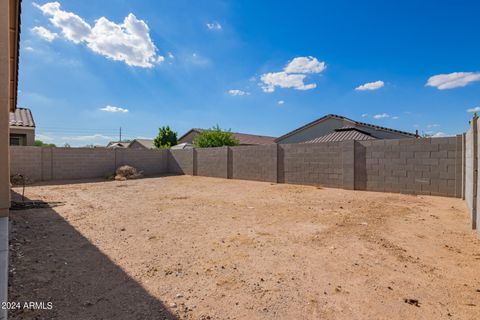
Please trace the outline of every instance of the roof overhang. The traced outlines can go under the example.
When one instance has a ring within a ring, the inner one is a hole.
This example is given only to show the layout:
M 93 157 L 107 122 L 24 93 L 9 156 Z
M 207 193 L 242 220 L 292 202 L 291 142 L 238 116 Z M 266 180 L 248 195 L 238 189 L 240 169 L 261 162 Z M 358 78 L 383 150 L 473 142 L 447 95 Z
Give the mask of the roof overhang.
M 20 4 L 21 0 L 6 0 L 9 1 L 9 71 L 10 75 L 9 77 L 10 81 L 9 88 L 9 109 L 11 112 L 15 111 L 17 102 L 18 80 L 19 52 L 20 28 Z

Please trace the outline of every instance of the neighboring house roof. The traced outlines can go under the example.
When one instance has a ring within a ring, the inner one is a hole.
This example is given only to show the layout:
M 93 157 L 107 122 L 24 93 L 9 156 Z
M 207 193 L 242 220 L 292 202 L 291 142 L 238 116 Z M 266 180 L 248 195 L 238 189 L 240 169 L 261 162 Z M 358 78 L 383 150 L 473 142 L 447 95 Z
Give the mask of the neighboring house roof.
M 278 142 L 282 140 L 306 129 L 316 125 L 326 120 L 331 119 L 336 119 L 350 122 L 355 125 L 368 127 L 373 129 L 396 133 L 410 137 L 416 137 L 416 134 L 403 131 L 397 130 L 376 125 L 366 123 L 353 120 L 343 116 L 333 114 L 329 114 L 311 122 L 288 133 L 274 140 Z
M 9 55 L 11 75 L 10 79 L 9 92 L 9 111 L 15 111 L 17 102 L 18 82 L 19 58 L 20 37 L 21 13 L 21 0 L 10 0 L 10 11 L 9 15 L 10 19 L 9 27 L 10 33 L 14 37 L 11 37 L 10 50 Z
M 26 108 L 17 108 L 14 112 L 10 112 L 9 124 L 10 126 L 27 127 L 33 128 L 35 127 L 35 123 L 30 109 Z
M 118 142 L 112 141 L 111 143 L 110 141 L 106 147 L 107 148 L 128 148 L 131 142 L 129 141 L 122 142 Z
M 193 145 L 189 143 L 182 143 L 171 147 L 170 149 L 174 150 L 187 149 L 192 149 L 193 147 Z
M 370 140 L 375 140 L 376 138 L 369 133 L 361 130 L 357 128 L 345 126 L 341 128 L 337 129 L 333 132 L 319 137 L 305 142 L 303 143 L 314 143 L 329 142 L 333 142 L 353 140 L 359 141 Z
M 155 148 L 154 144 L 154 140 L 152 139 L 135 139 L 130 143 L 129 147 L 130 146 L 135 142 L 137 142 L 143 146 L 147 149 L 153 149 Z
M 238 140 L 241 145 L 263 145 L 274 144 L 276 137 L 257 135 L 249 134 L 234 132 L 232 132 L 232 135 Z M 180 141 L 185 137 L 192 132 L 200 133 L 204 131 L 205 131 L 205 129 L 197 128 L 193 128 L 187 132 L 178 139 L 178 141 Z

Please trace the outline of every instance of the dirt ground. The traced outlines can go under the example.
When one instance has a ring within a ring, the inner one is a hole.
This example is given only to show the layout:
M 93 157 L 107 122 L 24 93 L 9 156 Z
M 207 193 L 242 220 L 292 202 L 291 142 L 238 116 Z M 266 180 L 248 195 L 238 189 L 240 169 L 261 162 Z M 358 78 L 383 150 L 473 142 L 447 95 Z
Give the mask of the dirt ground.
M 480 241 L 470 227 L 465 203 L 459 199 L 366 192 L 188 176 L 172 176 L 140 180 L 33 186 L 27 188 L 26 195 L 31 200 L 62 201 L 64 205 L 49 209 L 34 209 L 12 212 L 9 301 L 53 302 L 52 310 L 17 309 L 10 312 L 11 319 L 356 319 L 480 319 Z

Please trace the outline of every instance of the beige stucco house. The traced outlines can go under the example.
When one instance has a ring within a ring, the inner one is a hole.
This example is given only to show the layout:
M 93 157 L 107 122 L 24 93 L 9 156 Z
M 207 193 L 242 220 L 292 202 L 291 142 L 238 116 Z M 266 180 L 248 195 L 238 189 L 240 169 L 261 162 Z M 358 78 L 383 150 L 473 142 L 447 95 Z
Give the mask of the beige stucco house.
M 9 141 L 10 145 L 23 146 L 33 146 L 35 142 L 35 123 L 30 109 L 24 108 L 17 108 L 14 112 L 10 112 L 10 118 L 9 122 L 10 128 L 10 139 Z
M 0 302 L 7 302 L 8 264 L 8 219 L 10 203 L 10 180 L 9 147 L 10 139 L 9 112 L 14 112 L 16 108 L 19 47 L 20 19 L 20 0 L 0 0 Z M 1 307 L 0 312 L 0 319 L 6 319 L 7 315 L 7 310 Z

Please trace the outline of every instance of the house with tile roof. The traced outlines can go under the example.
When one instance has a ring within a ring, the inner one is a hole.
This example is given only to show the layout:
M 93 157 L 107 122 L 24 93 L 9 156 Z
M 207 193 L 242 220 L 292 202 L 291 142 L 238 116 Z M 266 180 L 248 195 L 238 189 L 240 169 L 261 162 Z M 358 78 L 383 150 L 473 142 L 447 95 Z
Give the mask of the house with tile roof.
M 35 123 L 32 114 L 31 110 L 27 108 L 16 108 L 16 111 L 10 112 L 9 119 L 9 144 L 17 146 L 33 146 L 35 142 Z
M 106 148 L 112 149 L 119 148 L 141 149 L 155 149 L 154 143 L 154 139 L 133 139 L 135 140 L 117 141 L 112 141 L 107 144 Z
M 384 127 L 362 122 L 356 121 L 340 115 L 329 114 L 287 133 L 276 139 L 275 142 L 281 144 L 313 142 L 322 142 L 352 140 L 390 139 L 396 139 L 415 138 L 419 136 L 415 133 L 412 133 Z
M 267 145 L 275 143 L 275 137 L 258 135 L 249 134 L 234 132 L 231 134 L 238 140 L 240 145 L 246 146 L 249 145 Z M 197 136 L 206 129 L 197 128 L 193 128 L 187 132 L 178 139 L 179 144 L 185 143 L 192 144 L 196 136 Z

